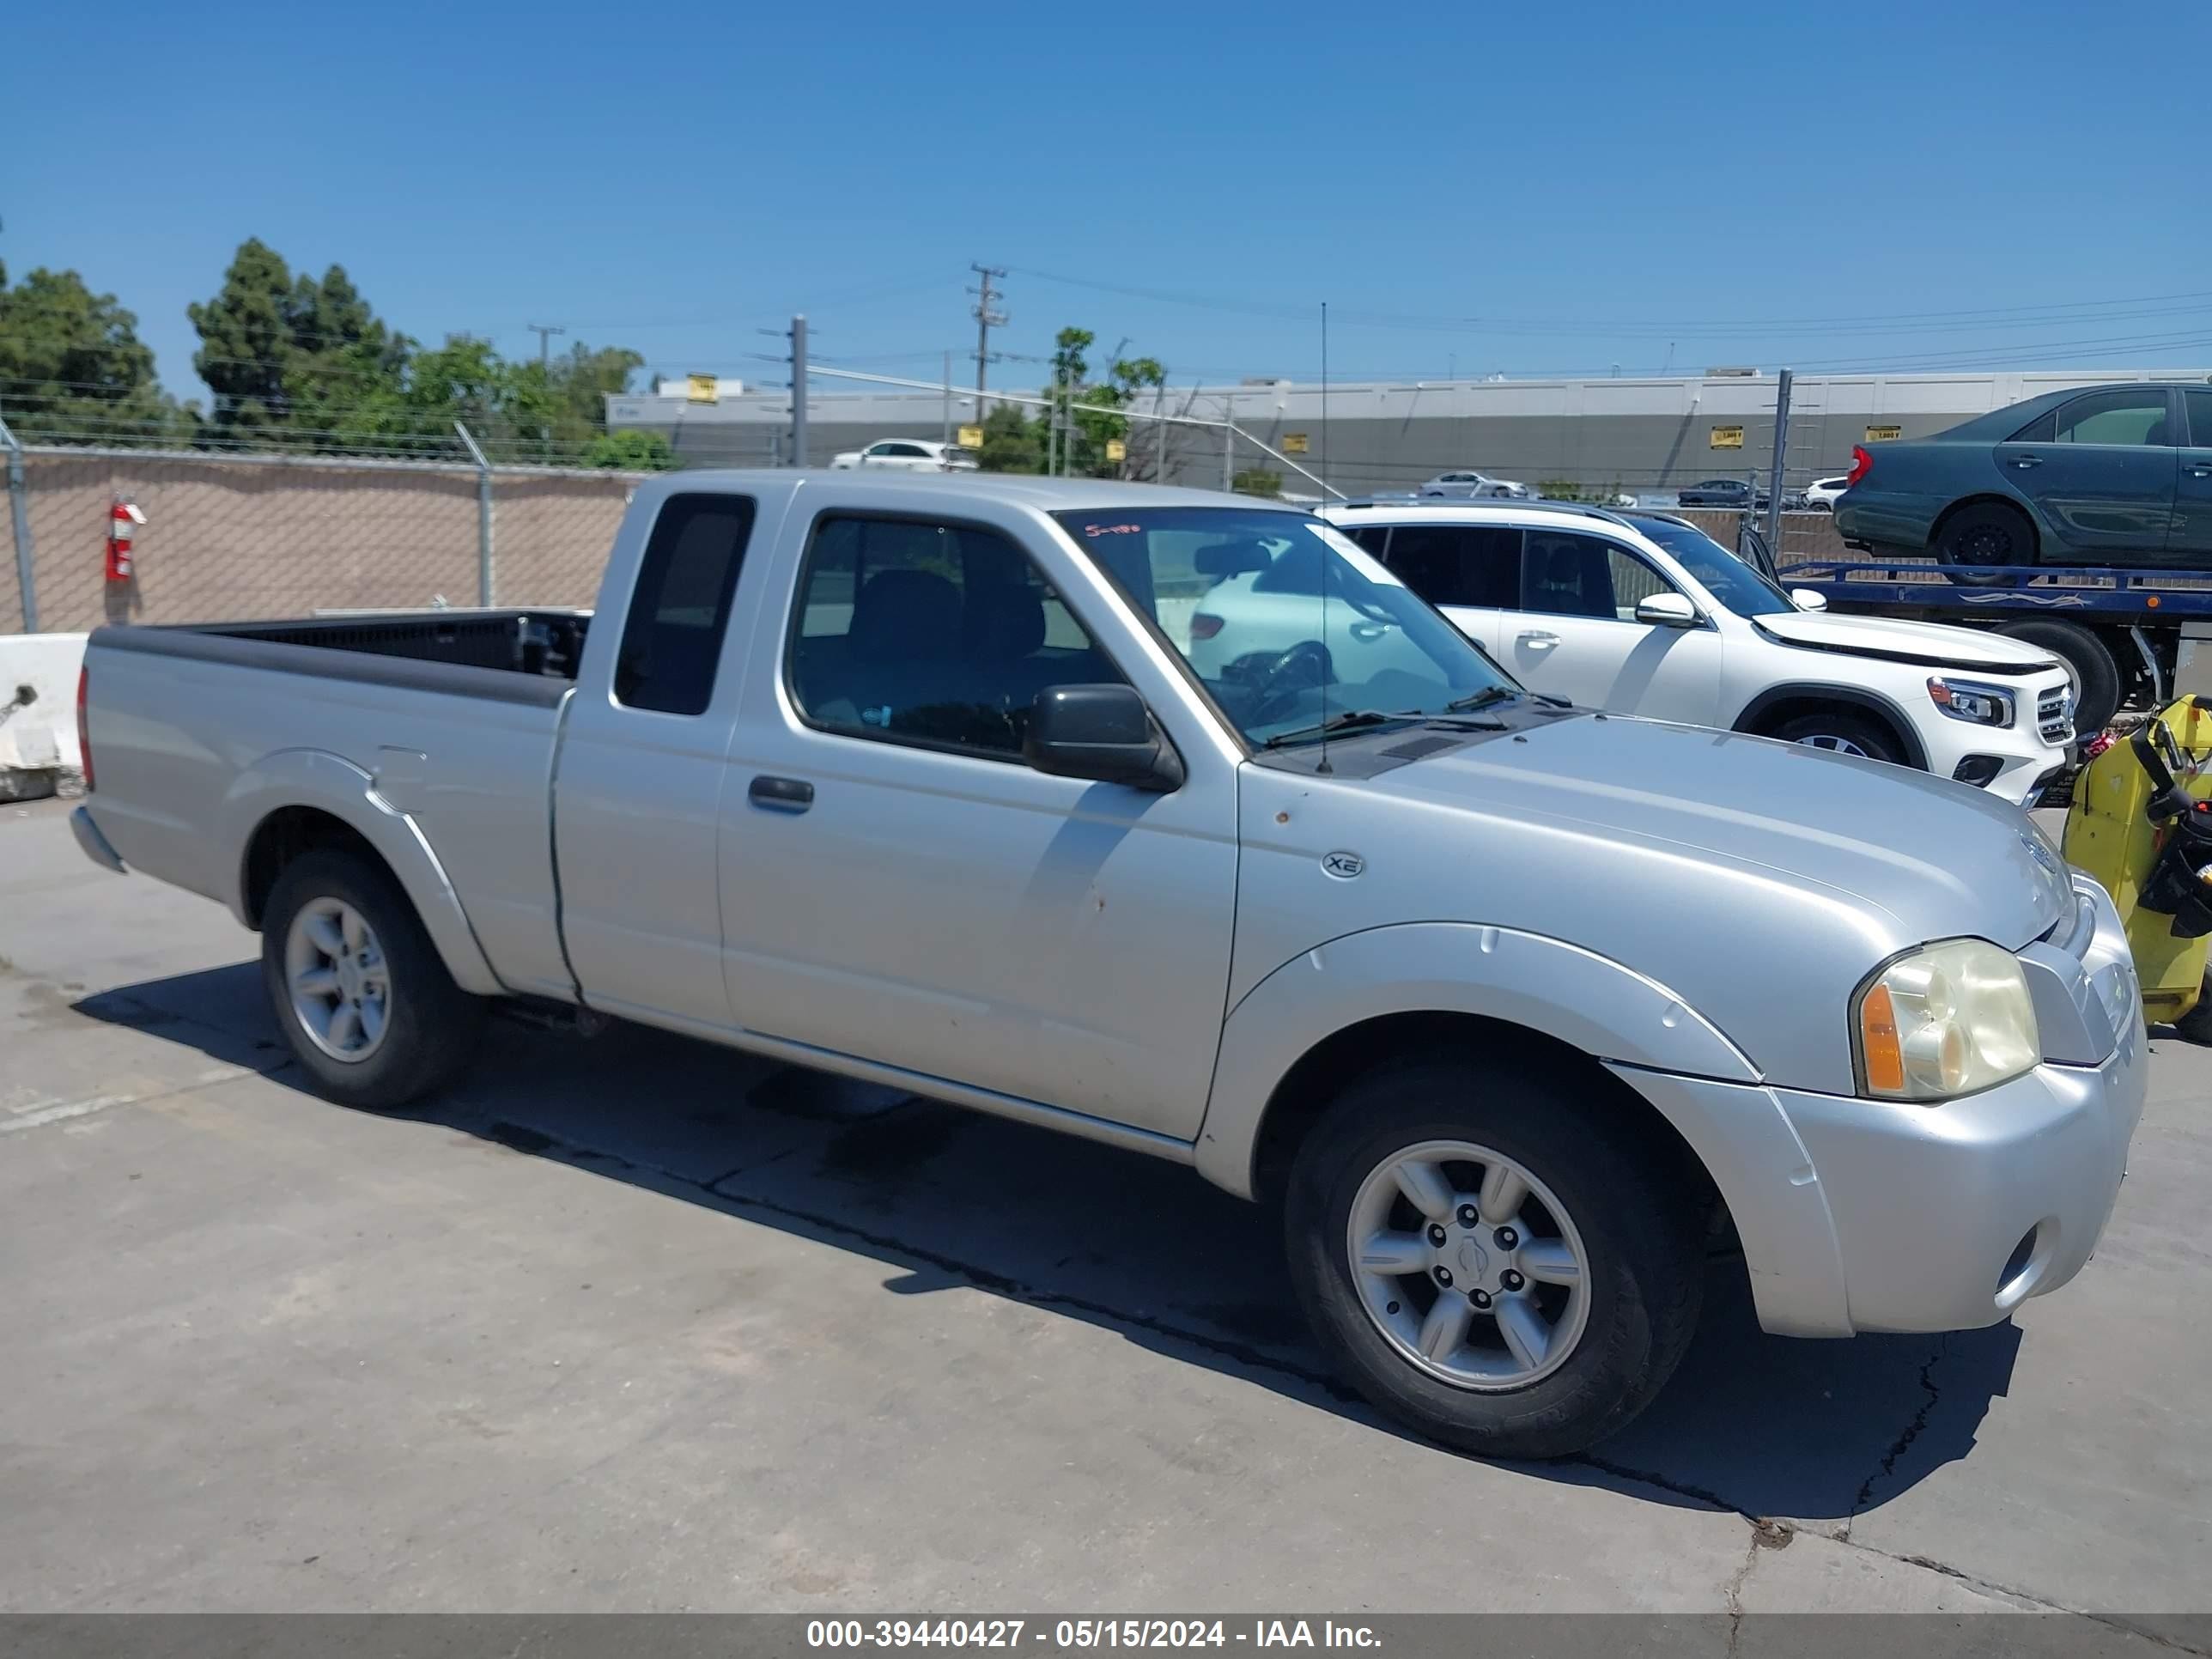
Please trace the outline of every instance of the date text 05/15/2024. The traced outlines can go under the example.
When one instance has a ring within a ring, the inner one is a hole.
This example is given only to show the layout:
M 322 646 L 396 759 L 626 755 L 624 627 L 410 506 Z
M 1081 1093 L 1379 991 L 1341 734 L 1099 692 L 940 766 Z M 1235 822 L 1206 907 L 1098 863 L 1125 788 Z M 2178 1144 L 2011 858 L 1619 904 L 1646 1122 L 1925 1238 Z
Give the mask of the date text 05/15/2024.
M 1009 1648 L 1042 1644 L 1059 1649 L 1225 1648 L 1235 1644 L 1253 1648 L 1377 1648 L 1379 1636 L 1369 1626 L 1325 1620 L 1255 1620 L 1240 1626 L 1221 1619 L 1112 1618 L 1062 1619 L 988 1617 L 970 1619 L 813 1620 L 806 1625 L 806 1644 L 812 1648 Z

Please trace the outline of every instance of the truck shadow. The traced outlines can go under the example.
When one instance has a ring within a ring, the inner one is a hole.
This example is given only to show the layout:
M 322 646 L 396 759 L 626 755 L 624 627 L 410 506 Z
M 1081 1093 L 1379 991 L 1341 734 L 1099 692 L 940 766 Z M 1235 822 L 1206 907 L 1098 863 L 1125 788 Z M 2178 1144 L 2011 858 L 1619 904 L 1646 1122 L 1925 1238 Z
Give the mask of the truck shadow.
M 1330 1375 L 1310 1340 L 1282 1272 L 1277 1218 L 1164 1162 L 642 1029 L 621 1025 L 593 1040 L 495 1022 L 470 1082 L 417 1115 L 423 1122 L 873 1257 L 892 1270 L 883 1288 L 896 1296 L 969 1285 L 1103 1326 L 1162 1354 L 1263 1383 L 1305 1403 L 1397 1432 Z M 1862 1337 L 1848 1342 L 1793 1342 L 1758 1330 L 1739 1264 L 1713 1264 L 1701 1332 L 1673 1382 L 1641 1419 L 1588 1457 L 1522 1467 L 1538 1477 L 1611 1488 L 1649 1501 L 1809 1521 L 1840 1520 L 1881 1505 L 1971 1449 L 1990 1398 L 2006 1392 L 2020 1340 L 2014 1326 L 1939 1337 Z M 255 964 L 243 963 L 96 993 L 72 1005 L 81 1014 L 195 1047 L 215 1059 L 299 1082 L 265 1011 Z M 301 1091 L 301 1110 L 342 1110 Z

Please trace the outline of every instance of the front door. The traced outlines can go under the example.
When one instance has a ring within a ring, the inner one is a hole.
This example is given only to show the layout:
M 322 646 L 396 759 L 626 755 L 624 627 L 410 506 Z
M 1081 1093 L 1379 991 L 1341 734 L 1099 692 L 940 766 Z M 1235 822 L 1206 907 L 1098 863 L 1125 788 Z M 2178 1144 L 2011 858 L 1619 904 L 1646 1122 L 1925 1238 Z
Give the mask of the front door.
M 780 654 L 781 672 L 753 674 L 736 742 L 722 829 L 725 969 L 732 1017 L 748 1030 L 1187 1139 L 1196 1135 L 1224 1012 L 1237 867 L 1234 765 L 1183 743 L 1188 781 L 1170 794 L 1042 775 L 1020 760 L 1021 733 L 1036 693 L 1054 684 L 1130 681 L 1160 710 L 1161 688 L 1110 659 L 1022 545 L 1004 529 L 936 516 L 824 511 L 808 528 L 794 623 L 764 617 L 755 649 Z
M 2168 543 L 2168 562 L 2199 568 L 2212 568 L 2212 388 L 2186 390 L 2182 398 L 2188 427 L 2187 447 L 2180 452 L 2174 516 Z
M 2035 504 L 2045 524 L 2063 539 L 2060 546 L 2044 545 L 2040 562 L 2156 564 L 2165 558 L 2174 506 L 2181 435 L 2166 389 L 2154 385 L 2104 389 L 2075 398 L 1994 450 L 1997 468 L 2008 483 Z
M 1530 689 L 1593 708 L 1690 724 L 1712 725 L 1717 714 L 1722 641 L 1709 622 L 1684 629 L 1636 622 L 1636 605 L 1656 593 L 1677 591 L 1666 577 L 1630 550 L 1598 536 L 1532 528 L 1525 533 L 1521 611 L 1501 618 L 1501 659 L 1507 668 Z

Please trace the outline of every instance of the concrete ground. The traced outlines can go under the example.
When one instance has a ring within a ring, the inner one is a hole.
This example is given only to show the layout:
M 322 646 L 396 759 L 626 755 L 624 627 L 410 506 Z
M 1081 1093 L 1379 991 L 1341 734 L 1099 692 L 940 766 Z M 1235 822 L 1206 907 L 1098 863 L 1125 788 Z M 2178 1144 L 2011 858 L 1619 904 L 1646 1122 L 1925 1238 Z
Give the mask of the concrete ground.
M 304 1093 L 263 1009 L 251 939 L 204 901 L 88 865 L 52 802 L 0 814 L 0 1609 L 901 1611 L 2083 1609 L 2123 1641 L 2202 1646 L 2212 1540 L 2212 1054 L 2154 1037 L 2154 1095 L 2114 1224 L 2082 1279 L 1990 1332 L 1813 1345 L 1763 1337 L 1722 1273 L 1697 1346 L 1661 1402 L 1594 1458 L 1541 1467 L 1484 1464 L 1406 1438 L 1322 1376 L 1285 1292 L 1270 1219 L 1168 1164 L 634 1030 L 593 1041 L 499 1027 L 470 1086 L 419 1120 L 362 1115 Z

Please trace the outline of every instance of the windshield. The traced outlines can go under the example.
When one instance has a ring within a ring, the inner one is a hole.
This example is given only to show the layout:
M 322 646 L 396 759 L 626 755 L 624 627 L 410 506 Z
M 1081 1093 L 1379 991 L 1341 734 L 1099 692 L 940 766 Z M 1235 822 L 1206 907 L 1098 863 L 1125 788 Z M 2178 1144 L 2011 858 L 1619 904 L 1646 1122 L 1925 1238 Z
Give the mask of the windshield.
M 1065 512 L 1054 516 L 1074 542 L 1159 629 L 1249 744 L 1280 745 L 1320 740 L 1322 725 L 1356 714 L 1451 717 L 1520 691 L 1515 683 L 1390 573 L 1329 525 L 1297 514 L 1254 507 L 1178 507 Z
M 1784 591 L 1737 556 L 1691 526 L 1656 519 L 1632 520 L 1637 530 L 1673 556 L 1718 602 L 1737 615 L 1747 617 L 1791 611 L 1796 608 Z

